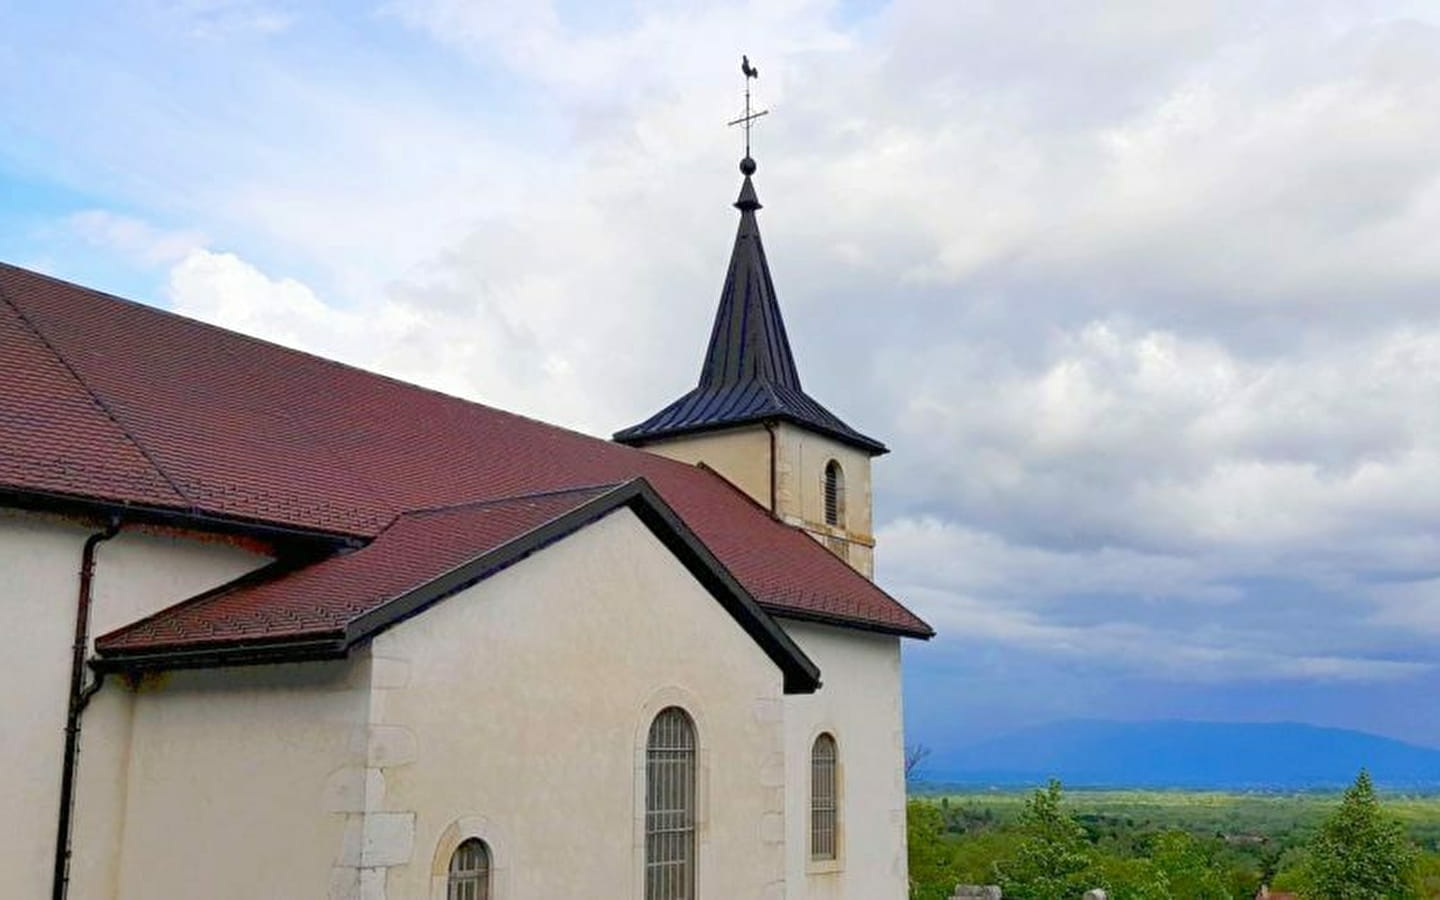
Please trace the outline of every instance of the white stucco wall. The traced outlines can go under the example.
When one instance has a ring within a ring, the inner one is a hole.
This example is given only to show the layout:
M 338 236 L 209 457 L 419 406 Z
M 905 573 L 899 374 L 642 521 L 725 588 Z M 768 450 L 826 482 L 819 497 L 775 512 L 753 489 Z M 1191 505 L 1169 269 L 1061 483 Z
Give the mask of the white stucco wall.
M 0 711 L 6 726 L 0 729 L 0 808 L 26 823 L 0 842 L 0 871 L 4 873 L 6 896 L 35 897 L 48 895 L 51 882 L 68 683 L 81 552 L 85 538 L 99 529 L 93 524 L 16 510 L 0 510 L 0 606 L 11 625 L 0 634 L 0 653 L 7 677 L 0 684 Z M 181 600 L 267 562 L 267 558 L 235 545 L 127 530 L 98 548 L 91 637 Z M 72 880 L 74 897 L 109 897 L 114 884 L 117 828 L 124 792 L 118 789 L 126 756 L 130 695 L 111 684 L 96 697 L 84 719 Z
M 86 714 L 80 765 L 72 898 L 433 898 L 451 848 L 469 834 L 484 837 L 495 851 L 497 898 L 560 897 L 640 900 L 643 844 L 643 742 L 651 717 L 667 704 L 683 705 L 696 718 L 701 742 L 700 897 L 900 900 L 905 888 L 898 640 L 793 621 L 783 625 L 822 669 L 825 687 L 817 696 L 783 696 L 779 670 L 632 513 L 621 510 L 390 630 L 348 662 L 169 673 L 130 688 L 117 679 L 106 685 Z M 30 824 L 0 844 L 6 896 L 44 896 L 49 889 L 71 629 L 81 545 L 91 526 L 25 513 L 0 514 L 0 604 L 23 626 L 4 634 L 9 677 L 0 691 L 7 727 L 0 730 L 0 806 Z M 258 553 L 222 543 L 127 532 L 99 549 L 94 635 L 223 582 L 269 561 Z M 842 770 L 842 860 L 823 872 L 808 863 L 809 747 L 822 728 L 837 736 Z
M 472 833 L 490 842 L 498 868 L 496 900 L 543 898 L 641 899 L 643 747 L 650 720 L 667 705 L 684 706 L 697 722 L 700 744 L 699 896 L 711 900 L 777 900 L 784 895 L 783 693 L 780 670 L 629 510 L 621 510 L 382 635 L 373 642 L 376 671 L 390 667 L 376 704 L 385 727 L 408 736 L 413 761 L 385 772 L 384 809 L 414 819 L 414 859 L 389 871 L 388 898 L 441 898 L 450 849 Z
M 823 686 L 817 694 L 788 696 L 786 702 L 787 831 L 789 900 L 901 900 L 908 895 L 904 821 L 903 736 L 900 684 L 900 649 L 899 638 L 784 619 L 781 625 L 821 669 Z M 822 732 L 832 733 L 838 745 L 840 805 L 839 858 L 833 863 L 812 863 L 809 852 L 810 754 L 814 739 Z
M 342 880 L 356 875 L 365 850 L 363 781 L 350 776 L 365 771 L 369 754 L 369 662 L 364 655 L 345 661 L 174 672 L 151 679 L 135 693 L 131 751 L 127 769 L 117 897 L 127 900 L 202 898 L 209 900 L 261 900 L 355 895 Z M 75 898 L 99 896 L 78 890 Z

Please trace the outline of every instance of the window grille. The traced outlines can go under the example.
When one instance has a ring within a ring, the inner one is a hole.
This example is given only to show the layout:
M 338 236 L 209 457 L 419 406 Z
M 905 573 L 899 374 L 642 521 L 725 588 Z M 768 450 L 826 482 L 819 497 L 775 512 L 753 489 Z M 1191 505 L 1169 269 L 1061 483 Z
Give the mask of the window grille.
M 490 853 L 486 844 L 479 839 L 471 838 L 462 842 L 452 855 L 449 867 L 447 900 L 487 900 L 491 897 L 490 888 Z
M 837 461 L 831 460 L 826 466 L 824 476 L 824 509 L 825 521 L 827 525 L 836 526 L 843 526 L 845 498 L 845 490 L 843 470 Z
M 837 837 L 838 827 L 837 804 L 837 747 L 835 739 L 830 734 L 822 734 L 815 740 L 812 751 L 811 792 L 811 858 L 815 860 L 833 860 L 837 858 Z
M 669 707 L 658 714 L 650 728 L 647 745 L 646 774 L 646 842 L 645 900 L 693 900 L 695 895 L 696 747 L 694 727 L 688 714 L 678 707 Z

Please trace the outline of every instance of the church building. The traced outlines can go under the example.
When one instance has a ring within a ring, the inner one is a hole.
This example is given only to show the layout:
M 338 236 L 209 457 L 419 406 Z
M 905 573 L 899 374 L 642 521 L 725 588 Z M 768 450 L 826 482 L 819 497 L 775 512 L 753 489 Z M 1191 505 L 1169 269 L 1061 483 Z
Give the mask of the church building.
M 870 463 L 887 448 L 839 419 L 802 389 L 758 229 L 754 162 L 745 157 L 739 227 L 697 386 L 652 416 L 604 441 L 252 338 L 0 263 L 0 607 L 4 612 L 0 804 L 12 823 L 0 848 L 1 895 L 83 900 L 843 900 L 901 900 L 907 895 L 900 641 L 932 637 L 932 629 L 874 583 Z

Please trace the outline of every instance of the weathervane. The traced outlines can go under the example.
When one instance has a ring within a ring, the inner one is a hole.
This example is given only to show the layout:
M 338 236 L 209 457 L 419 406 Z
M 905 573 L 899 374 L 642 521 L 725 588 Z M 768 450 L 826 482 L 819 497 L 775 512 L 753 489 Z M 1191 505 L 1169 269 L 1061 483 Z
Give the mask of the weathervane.
M 728 127 L 743 123 L 745 138 L 745 156 L 741 163 L 741 172 L 748 176 L 755 171 L 756 165 L 750 154 L 750 134 L 753 121 L 769 113 L 768 109 L 752 112 L 750 83 L 752 79 L 758 78 L 758 69 L 750 64 L 747 55 L 742 55 L 742 61 L 741 70 L 745 78 L 745 112 L 743 116 L 727 123 Z

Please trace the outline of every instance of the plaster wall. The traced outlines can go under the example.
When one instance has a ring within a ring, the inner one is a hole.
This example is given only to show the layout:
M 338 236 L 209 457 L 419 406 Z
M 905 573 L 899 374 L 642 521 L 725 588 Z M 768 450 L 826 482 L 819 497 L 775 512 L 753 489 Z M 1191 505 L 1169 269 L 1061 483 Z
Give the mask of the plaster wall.
M 375 638 L 376 725 L 402 736 L 412 756 L 385 773 L 383 809 L 413 824 L 413 858 L 388 870 L 389 900 L 443 898 L 449 853 L 466 836 L 485 839 L 493 852 L 495 900 L 642 898 L 644 746 L 650 722 L 665 706 L 680 705 L 694 717 L 699 739 L 698 897 L 710 900 L 778 900 L 785 895 L 784 699 L 780 672 L 716 601 L 629 510 L 620 510 Z
M 760 424 L 738 428 L 667 439 L 644 447 L 648 451 L 676 460 L 692 464 L 704 463 L 717 471 L 768 510 L 771 504 L 770 432 Z
M 815 695 L 791 695 L 785 698 L 787 795 L 788 900 L 903 900 L 908 892 L 905 835 L 905 799 L 899 638 L 791 620 L 781 620 L 782 626 L 821 669 L 824 685 Z M 839 813 L 839 845 L 836 861 L 811 861 L 809 840 L 810 754 L 815 738 L 824 731 L 834 735 L 838 749 Z
M 366 853 L 373 853 L 374 833 L 366 830 L 364 776 L 370 754 L 368 658 L 363 654 L 351 660 L 174 672 L 149 679 L 136 690 L 117 896 L 123 900 L 202 897 L 208 900 L 356 897 Z M 103 896 L 76 890 L 74 897 Z
M 780 423 L 777 436 L 777 504 L 780 517 L 788 523 L 802 527 L 819 541 L 835 550 L 843 542 L 843 555 L 851 565 L 868 577 L 873 577 L 873 553 L 871 459 L 866 453 L 819 434 L 788 423 Z M 825 466 L 833 458 L 843 470 L 845 491 L 844 516 L 839 527 L 826 525 L 824 511 Z
M 94 523 L 14 510 L 0 510 L 0 606 L 9 621 L 21 624 L 0 634 L 0 653 L 6 661 L 6 678 L 0 684 L 0 712 L 6 724 L 0 731 L 0 807 L 26 827 L 13 829 L 0 846 L 5 896 L 35 897 L 48 895 L 51 882 L 71 650 L 82 547 L 86 537 L 102 528 Z M 224 582 L 267 562 L 268 558 L 233 544 L 128 530 L 97 549 L 91 637 Z M 123 807 L 123 773 L 127 758 L 132 695 L 111 682 L 94 698 L 83 723 L 72 867 L 72 897 L 114 897 L 119 826 Z

